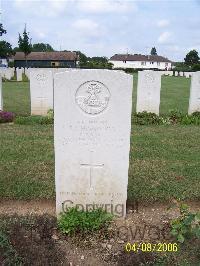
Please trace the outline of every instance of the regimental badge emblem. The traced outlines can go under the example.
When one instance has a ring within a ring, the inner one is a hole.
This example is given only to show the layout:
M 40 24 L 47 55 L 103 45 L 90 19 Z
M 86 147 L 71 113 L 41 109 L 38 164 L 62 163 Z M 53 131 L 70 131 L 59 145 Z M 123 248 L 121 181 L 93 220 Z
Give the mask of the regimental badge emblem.
M 45 82 L 46 78 L 46 75 L 44 74 L 37 74 L 36 79 L 40 82 Z
M 89 81 L 84 83 L 80 86 L 76 92 L 75 99 L 76 102 L 80 109 L 86 113 L 94 115 L 100 113 L 106 109 L 108 105 L 110 98 L 110 93 L 108 89 L 103 83 L 96 81 Z
M 148 73 L 145 75 L 147 84 L 149 82 L 153 83 L 155 80 L 154 76 L 152 74 Z

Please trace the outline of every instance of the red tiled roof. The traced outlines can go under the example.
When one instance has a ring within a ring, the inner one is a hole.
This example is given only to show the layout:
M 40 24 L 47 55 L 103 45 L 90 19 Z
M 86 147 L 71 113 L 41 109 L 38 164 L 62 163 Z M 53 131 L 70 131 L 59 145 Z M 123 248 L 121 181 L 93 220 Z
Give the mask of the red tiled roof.
M 162 56 L 154 55 L 149 55 L 133 54 L 135 55 L 129 54 L 116 54 L 110 58 L 110 60 L 117 61 L 143 61 L 160 62 L 171 62 L 170 60 Z
M 61 60 L 74 61 L 78 59 L 78 57 L 76 53 L 74 52 L 32 52 L 27 56 L 27 60 Z M 14 60 L 25 60 L 25 56 L 23 52 L 16 52 L 15 57 L 14 55 Z

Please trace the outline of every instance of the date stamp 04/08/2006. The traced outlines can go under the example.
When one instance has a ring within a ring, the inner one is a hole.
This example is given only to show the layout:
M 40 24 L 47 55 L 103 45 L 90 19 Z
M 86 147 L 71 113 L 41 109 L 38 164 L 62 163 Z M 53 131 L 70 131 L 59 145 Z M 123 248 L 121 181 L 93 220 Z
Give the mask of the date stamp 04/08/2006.
M 128 252 L 140 252 L 138 251 L 147 252 L 177 252 L 178 250 L 178 244 L 176 243 L 145 243 L 147 242 L 139 243 L 130 243 L 128 242 L 125 246 L 125 250 Z

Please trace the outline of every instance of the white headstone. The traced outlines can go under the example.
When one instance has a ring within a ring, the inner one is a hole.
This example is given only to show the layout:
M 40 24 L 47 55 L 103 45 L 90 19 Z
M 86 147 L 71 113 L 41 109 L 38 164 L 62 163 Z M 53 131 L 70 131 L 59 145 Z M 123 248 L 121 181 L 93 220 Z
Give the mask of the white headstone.
M 147 71 L 139 71 L 138 74 L 138 80 L 137 95 L 137 99 L 136 112 L 144 112 L 144 111 L 148 112 L 155 113 L 159 115 L 160 98 L 161 82 L 161 74 L 157 71 L 153 71 L 149 70 Z
M 25 73 L 26 77 L 30 80 L 30 75 L 31 69 L 29 68 L 25 68 Z
M 12 70 L 9 68 L 7 68 L 5 72 L 5 77 L 7 80 L 11 80 L 12 76 Z
M 184 75 L 184 73 L 183 72 L 179 72 L 179 76 L 183 77 Z
M 34 115 L 46 115 L 49 109 L 53 109 L 53 76 L 51 71 L 48 71 L 37 70 L 30 72 L 30 84 L 31 104 L 31 114 Z
M 173 71 L 168 71 L 168 75 L 171 76 L 173 76 Z
M 77 70 L 56 74 L 54 81 L 54 134 L 55 156 L 56 196 L 56 204 L 57 214 L 64 211 L 67 203 L 71 205 L 81 204 L 82 208 L 86 211 L 88 206 L 92 207 L 100 207 L 100 205 L 108 211 L 116 214 L 121 207 L 121 215 L 125 215 L 127 192 L 130 141 L 131 121 L 132 84 L 132 76 L 118 71 L 100 70 Z
M 2 77 L 0 74 L 0 110 L 3 110 L 3 101 L 2 88 Z
M 190 93 L 189 108 L 188 113 L 191 114 L 194 112 L 200 112 L 200 71 L 196 72 L 195 71 L 192 75 L 190 91 Z
M 19 68 L 16 69 L 17 81 L 22 81 L 22 73 L 23 73 L 22 69 L 17 69 Z
M 190 76 L 190 72 L 185 72 L 184 74 L 186 78 L 189 78 Z

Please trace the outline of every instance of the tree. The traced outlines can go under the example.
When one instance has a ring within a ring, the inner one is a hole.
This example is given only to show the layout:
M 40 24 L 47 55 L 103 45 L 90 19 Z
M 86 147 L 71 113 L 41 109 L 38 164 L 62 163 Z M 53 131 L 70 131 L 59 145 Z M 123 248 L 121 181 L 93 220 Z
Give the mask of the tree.
M 107 57 L 101 57 L 95 56 L 97 57 L 90 57 L 92 58 L 88 57 L 88 61 L 95 61 L 96 62 L 105 64 L 109 62 L 108 61 Z
M 6 59 L 13 55 L 14 54 L 11 44 L 5 41 L 0 41 L 0 58 L 6 58 Z
M 40 43 L 35 43 L 37 44 L 33 44 L 32 49 L 33 52 L 53 52 L 54 50 L 50 44 Z
M 186 56 L 184 59 L 185 60 L 185 64 L 191 67 L 192 66 L 199 63 L 200 58 L 199 57 L 198 52 L 195 50 L 191 50 Z
M 174 65 L 175 67 L 172 69 L 175 71 L 181 71 L 185 72 L 190 71 L 190 67 L 183 62 L 175 62 Z
M 13 50 L 15 53 L 18 52 L 22 52 L 19 47 L 14 47 Z
M 2 24 L 0 22 L 0 36 L 2 36 L 2 35 L 7 33 L 8 32 L 4 29 Z
M 83 66 L 87 64 L 88 59 L 86 55 L 79 51 L 73 51 L 77 53 L 79 60 L 79 66 Z
M 192 66 L 192 70 L 195 71 L 200 71 L 200 64 L 195 64 Z
M 26 28 L 26 26 L 25 26 L 23 34 L 23 35 L 22 37 L 19 33 L 19 41 L 18 39 L 19 48 L 23 53 L 24 51 L 25 57 L 26 65 L 27 67 L 27 58 L 28 54 L 30 54 L 32 49 L 31 42 L 30 43 L 29 33 L 27 33 Z
M 155 47 L 152 47 L 151 51 L 151 55 L 157 55 L 157 51 Z

